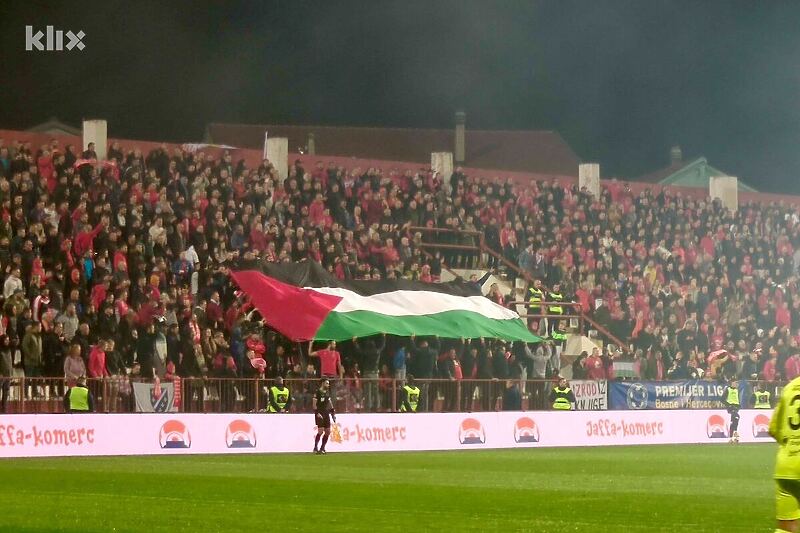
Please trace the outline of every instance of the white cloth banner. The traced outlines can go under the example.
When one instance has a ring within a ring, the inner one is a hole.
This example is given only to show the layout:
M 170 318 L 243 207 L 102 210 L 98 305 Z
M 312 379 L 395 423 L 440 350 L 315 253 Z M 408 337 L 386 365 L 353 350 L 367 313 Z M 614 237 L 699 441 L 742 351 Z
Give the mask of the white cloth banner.
M 582 411 L 595 411 L 608 409 L 607 384 L 607 380 L 570 380 L 569 385 L 575 395 L 577 410 Z
M 341 414 L 338 418 L 341 442 L 330 440 L 328 452 L 440 450 L 697 443 L 698 444 L 727 443 L 729 416 L 724 410 L 671 410 L 667 411 L 615 411 L 519 412 L 384 414 Z M 313 414 L 68 414 L 8 415 L 0 419 L 0 457 L 252 453 L 310 452 L 316 431 Z M 739 434 L 742 442 L 774 442 L 767 433 L 770 411 L 740 410 Z

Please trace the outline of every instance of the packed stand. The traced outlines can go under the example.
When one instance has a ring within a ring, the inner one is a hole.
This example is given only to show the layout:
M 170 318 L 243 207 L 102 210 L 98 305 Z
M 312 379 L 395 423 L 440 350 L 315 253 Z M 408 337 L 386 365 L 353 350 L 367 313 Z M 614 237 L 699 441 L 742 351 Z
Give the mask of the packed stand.
M 599 198 L 553 182 L 539 182 L 523 188 L 508 182 L 470 178 L 457 170 L 448 188 L 435 173 L 347 169 L 321 163 L 307 169 L 296 161 L 282 185 L 272 165 L 249 168 L 242 162 L 162 147 L 147 154 L 113 143 L 106 161 L 98 162 L 92 147 L 82 153 L 54 142 L 36 149 L 19 142 L 0 146 L 0 267 L 3 273 L 0 367 L 1 376 L 66 377 L 69 384 L 82 375 L 114 381 L 114 394 L 130 395 L 130 379 L 285 376 L 310 383 L 295 391 L 301 396 L 320 371 L 319 362 L 302 347 L 264 329 L 228 280 L 228 268 L 239 260 L 317 261 L 339 278 L 438 281 L 442 268 L 499 267 L 495 258 L 470 250 L 481 240 L 552 291 L 555 287 L 633 349 L 642 378 L 675 379 L 726 372 L 778 381 L 800 373 L 795 324 L 800 326 L 800 308 L 795 275 L 800 259 L 798 212 L 776 205 L 746 205 L 732 216 L 717 204 L 647 192 L 634 196 L 623 183 L 611 183 Z M 445 341 L 421 356 L 418 344 L 389 338 L 374 360 L 352 342 L 342 345 L 343 378 L 351 395 L 365 405 L 362 377 L 375 377 L 382 388 L 403 368 L 420 378 L 462 379 L 549 378 L 559 373 L 558 351 L 550 341 L 533 347 L 488 341 Z M 425 252 L 421 244 L 430 241 L 464 245 L 465 249 Z M 419 226 L 447 228 L 471 233 L 444 233 L 436 237 L 410 228 Z M 504 295 L 495 290 L 489 296 L 501 304 L 530 295 Z M 1 392 L 5 403 L 10 382 L 5 379 Z M 188 389 L 189 398 L 209 392 Z M 544 335 L 543 322 L 530 325 Z M 573 366 L 579 375 L 585 362 Z

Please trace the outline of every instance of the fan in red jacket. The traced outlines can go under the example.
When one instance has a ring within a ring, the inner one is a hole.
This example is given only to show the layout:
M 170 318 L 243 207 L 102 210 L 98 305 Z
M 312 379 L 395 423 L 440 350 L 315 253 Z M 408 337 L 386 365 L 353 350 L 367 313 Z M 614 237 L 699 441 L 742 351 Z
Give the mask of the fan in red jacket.
M 256 357 L 263 357 L 266 351 L 265 345 L 261 339 L 256 333 L 250 335 L 246 342 L 247 349 L 251 350 L 255 353 Z
M 97 378 L 108 377 L 109 373 L 106 366 L 105 341 L 100 340 L 96 345 L 92 347 L 89 357 L 88 375 L 92 378 Z

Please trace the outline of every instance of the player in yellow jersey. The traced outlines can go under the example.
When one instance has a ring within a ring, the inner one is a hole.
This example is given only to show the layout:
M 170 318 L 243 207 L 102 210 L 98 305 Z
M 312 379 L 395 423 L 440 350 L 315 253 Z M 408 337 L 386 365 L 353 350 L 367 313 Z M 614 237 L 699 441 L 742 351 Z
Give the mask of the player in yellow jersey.
M 777 498 L 776 503 L 777 533 L 796 533 L 800 516 L 800 378 L 795 378 L 783 390 L 770 422 L 769 433 L 778 442 L 779 447 L 776 459 L 775 474 Z

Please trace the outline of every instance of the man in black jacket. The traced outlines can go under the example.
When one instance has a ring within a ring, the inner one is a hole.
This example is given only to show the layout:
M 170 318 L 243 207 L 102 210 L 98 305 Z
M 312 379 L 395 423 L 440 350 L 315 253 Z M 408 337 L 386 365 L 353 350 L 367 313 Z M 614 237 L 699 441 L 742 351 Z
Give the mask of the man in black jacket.
M 378 343 L 376 343 L 373 337 L 368 338 L 361 342 L 354 336 L 352 340 L 354 346 L 360 357 L 360 361 L 359 366 L 363 373 L 364 381 L 366 412 L 376 412 L 380 410 L 380 395 L 378 389 L 378 381 L 381 358 L 386 342 L 386 333 L 382 334 Z
M 475 377 L 474 371 L 477 372 L 476 366 L 479 349 L 478 339 L 471 341 L 469 345 L 463 352 L 461 358 L 461 365 L 463 378 L 461 384 L 461 395 L 460 399 L 459 410 L 463 412 L 471 412 L 475 388 L 475 382 L 473 381 Z
M 487 342 L 486 340 L 482 338 L 479 345 L 477 355 L 477 378 L 480 380 L 490 380 L 494 377 L 493 373 L 492 358 L 491 340 Z M 488 411 L 490 406 L 490 398 L 492 395 L 492 383 L 484 382 L 479 384 L 480 390 L 481 411 Z
M 417 342 L 415 335 L 411 335 L 411 357 L 410 362 L 413 373 L 417 379 L 424 380 L 419 384 L 420 392 L 420 406 L 418 410 L 423 412 L 429 410 L 429 383 L 426 381 L 434 378 L 439 345 L 437 336 L 433 344 L 427 339 L 423 339 Z
M 520 411 L 522 408 L 521 393 L 515 380 L 507 380 L 505 389 L 503 395 L 503 405 L 502 407 L 504 411 Z
M 203 377 L 205 365 L 200 347 L 195 345 L 192 338 L 192 333 L 186 320 L 179 329 L 180 351 L 182 358 L 180 365 L 178 365 L 178 373 L 183 379 L 182 383 L 183 395 L 183 402 L 184 410 L 188 412 L 196 411 L 194 412 L 202 411 L 203 389 L 201 377 Z
M 63 324 L 57 322 L 53 329 L 42 334 L 42 351 L 44 362 L 44 368 L 45 376 L 50 377 L 58 377 L 63 376 L 64 372 L 63 368 L 66 344 L 63 332 Z
M 458 390 L 459 382 L 463 380 L 464 371 L 461 367 L 461 360 L 463 356 L 465 339 L 462 338 L 459 343 L 453 345 L 440 357 L 438 362 L 439 378 L 445 380 L 449 380 L 449 383 L 442 383 L 441 387 L 444 397 L 444 412 L 453 412 L 457 411 L 459 395 Z
M 140 365 L 142 379 L 151 380 L 155 375 L 154 367 L 155 347 L 156 334 L 154 324 L 149 324 L 146 328 L 142 328 L 138 335 L 136 350 L 137 354 L 137 360 Z

